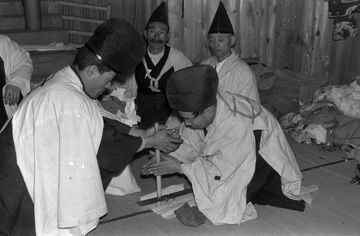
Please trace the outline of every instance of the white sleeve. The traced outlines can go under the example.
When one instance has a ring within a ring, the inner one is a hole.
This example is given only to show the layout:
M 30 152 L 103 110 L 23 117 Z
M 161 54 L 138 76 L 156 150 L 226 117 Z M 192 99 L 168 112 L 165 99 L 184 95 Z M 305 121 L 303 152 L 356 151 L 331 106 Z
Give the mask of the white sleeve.
M 188 67 L 193 65 L 191 61 L 180 51 L 177 50 L 175 54 L 175 61 L 174 65 L 175 71 Z
M 188 128 L 185 127 L 183 123 L 182 124 L 180 130 L 180 134 L 183 140 L 183 142 L 179 148 L 175 151 L 170 154 L 172 156 L 184 163 L 187 163 L 195 161 L 200 155 L 201 139 L 200 139 L 198 131 Z
M 1 43 L 0 48 L 0 55 L 4 62 L 4 66 L 7 84 L 13 85 L 19 87 L 24 97 L 30 90 L 30 83 L 33 70 L 32 60 L 29 53 L 24 49 L 19 46 L 16 42 L 11 40 L 8 36 L 1 36 L 0 39 Z
M 252 177 L 255 165 L 255 155 L 254 140 L 251 129 L 243 126 L 240 121 L 238 125 L 230 121 L 229 125 L 223 125 L 216 130 L 216 138 L 209 140 L 207 147 L 204 150 L 204 156 L 196 158 L 195 162 L 187 163 L 183 163 L 181 166 L 182 171 L 191 182 L 196 202 L 199 209 L 213 224 L 238 224 L 244 220 L 244 215 L 247 211 L 246 196 L 246 188 Z

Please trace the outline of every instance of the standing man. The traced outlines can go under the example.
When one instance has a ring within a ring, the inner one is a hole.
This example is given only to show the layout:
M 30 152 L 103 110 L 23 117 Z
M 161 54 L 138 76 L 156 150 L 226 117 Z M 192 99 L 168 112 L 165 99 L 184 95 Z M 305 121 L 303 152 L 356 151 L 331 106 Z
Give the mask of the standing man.
M 248 64 L 242 60 L 239 56 L 232 48 L 235 44 L 235 40 L 234 31 L 230 20 L 222 2 L 221 1 L 208 32 L 208 45 L 212 55 L 213 56 L 203 61 L 201 64 L 205 64 L 210 65 L 215 68 L 219 76 L 219 90 L 228 91 L 233 93 L 237 93 L 254 100 L 260 102 L 255 75 L 254 74 Z
M 100 217 L 107 213 L 107 209 L 97 159 L 97 155 L 102 137 L 104 124 L 102 114 L 96 102 L 96 98 L 108 87 L 116 74 L 126 74 L 132 71 L 144 55 L 145 45 L 141 36 L 128 22 L 119 19 L 111 18 L 97 27 L 94 33 L 82 48 L 76 54 L 74 64 L 66 67 L 51 76 L 39 87 L 27 96 L 21 104 L 10 122 L 0 135 L 0 235 L 35 235 L 66 235 L 85 235 L 96 227 Z
M 141 128 L 147 128 L 152 127 L 156 121 L 161 124 L 165 124 L 169 117 L 172 111 L 165 96 L 167 79 L 173 72 L 192 65 L 189 59 L 181 52 L 167 43 L 170 35 L 169 28 L 166 4 L 163 1 L 152 14 L 147 24 L 144 32 L 144 36 L 147 42 L 147 48 L 144 59 L 137 66 L 135 72 L 135 76 L 138 88 L 137 97 L 135 101 L 137 106 L 137 113 L 141 118 L 139 126 Z
M 2 127 L 8 118 L 12 115 L 21 99 L 23 97 L 30 91 L 30 82 L 33 70 L 32 62 L 29 53 L 19 46 L 15 41 L 11 40 L 8 36 L 4 35 L 0 35 L 0 93 L 2 100 L 0 103 L 0 128 Z
M 256 218 L 257 214 L 253 204 L 264 204 L 296 210 L 303 211 L 306 203 L 301 199 L 311 200 L 309 195 L 303 195 L 301 186 L 302 176 L 294 156 L 277 120 L 260 104 L 241 95 L 228 92 L 222 93 L 218 92 L 218 77 L 214 68 L 208 65 L 200 65 L 183 69 L 173 74 L 169 79 L 167 86 L 167 96 L 170 105 L 184 120 L 184 126 L 180 134 L 184 140 L 183 144 L 174 152 L 169 155 L 163 155 L 161 163 L 148 162 L 142 170 L 142 174 L 164 175 L 174 173 L 182 173 L 188 178 L 192 186 L 197 207 L 213 224 L 239 224 L 245 221 Z

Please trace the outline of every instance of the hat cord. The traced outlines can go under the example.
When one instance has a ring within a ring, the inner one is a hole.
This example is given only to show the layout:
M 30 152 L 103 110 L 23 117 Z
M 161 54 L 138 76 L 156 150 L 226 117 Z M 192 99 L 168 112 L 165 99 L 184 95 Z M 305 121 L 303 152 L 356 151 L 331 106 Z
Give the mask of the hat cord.
M 227 107 L 233 112 L 234 116 L 237 114 L 239 114 L 252 120 L 252 123 L 254 123 L 256 117 L 257 117 L 261 114 L 262 110 L 261 106 L 259 106 L 259 108 L 258 112 L 255 113 L 255 109 L 250 100 L 250 99 L 240 94 L 235 94 L 228 92 L 232 97 L 233 101 L 233 107 L 235 108 L 232 108 L 228 101 L 227 102 L 223 96 L 222 96 L 220 92 L 218 92 L 218 96 L 222 99 Z M 244 113 L 237 109 L 236 104 L 236 100 L 235 96 L 245 98 L 250 105 L 252 114 L 250 115 Z

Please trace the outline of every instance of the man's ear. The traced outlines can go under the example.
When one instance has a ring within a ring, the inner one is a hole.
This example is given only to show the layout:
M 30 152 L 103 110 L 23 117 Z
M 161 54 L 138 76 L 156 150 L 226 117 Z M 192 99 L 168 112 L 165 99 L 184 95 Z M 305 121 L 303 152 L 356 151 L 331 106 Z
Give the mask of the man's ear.
M 214 115 L 213 114 L 215 110 L 216 106 L 214 105 L 212 105 L 204 109 L 204 114 L 205 112 L 206 116 L 210 117 Z
M 147 30 L 144 30 L 143 35 L 143 37 L 147 40 L 148 39 L 147 36 Z
M 167 38 L 166 42 L 169 42 L 170 36 L 170 31 L 168 31 L 167 34 Z
M 88 66 L 85 70 L 86 74 L 88 78 L 92 78 L 98 76 L 99 72 L 98 67 L 95 65 L 92 65 Z
M 234 47 L 236 43 L 235 37 L 236 36 L 232 35 L 230 37 L 230 41 L 231 45 L 230 43 L 231 47 Z

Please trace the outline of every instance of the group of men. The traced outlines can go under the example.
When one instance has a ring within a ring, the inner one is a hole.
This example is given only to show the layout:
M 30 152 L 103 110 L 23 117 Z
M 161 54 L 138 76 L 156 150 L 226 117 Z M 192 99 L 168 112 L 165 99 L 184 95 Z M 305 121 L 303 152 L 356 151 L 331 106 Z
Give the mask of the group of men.
M 8 53 L 0 47 L 0 56 L 4 63 L 0 80 L 4 81 L 2 95 L 6 105 L 18 104 L 21 92 L 25 97 L 14 113 L 3 119 L 4 125 L 0 134 L 0 220 L 0 235 L 85 235 L 96 227 L 100 218 L 107 213 L 104 191 L 113 177 L 119 174 L 133 159 L 136 153 L 147 148 L 161 149 L 162 160 L 156 164 L 152 159 L 141 169 L 144 175 L 184 174 L 191 183 L 198 210 L 214 224 L 237 224 L 256 217 L 256 211 L 252 204 L 265 204 L 303 211 L 310 197 L 302 192 L 300 170 L 278 122 L 260 103 L 255 77 L 250 68 L 232 48 L 235 42 L 234 31 L 224 6 L 221 1 L 208 33 L 208 42 L 212 57 L 195 66 L 183 53 L 168 44 L 170 30 L 164 1 L 153 13 L 145 28 L 144 34 L 147 44 L 133 26 L 121 19 L 111 18 L 98 26 L 91 37 L 77 53 L 73 63 L 50 76 L 40 86 L 29 93 L 32 68 L 30 56 L 15 43 L 3 48 L 18 47 L 19 53 Z M 127 79 L 137 86 L 131 95 L 136 97 L 137 112 L 142 117 L 138 127 L 130 127 L 120 122 L 116 114 L 105 109 L 97 99 L 110 85 L 115 76 Z M 182 122 L 180 129 L 166 129 L 165 125 L 173 115 L 179 117 Z M 8 58 L 7 55 L 18 55 L 26 59 L 22 65 L 10 66 L 16 74 L 7 69 L 8 63 L 17 58 Z M 155 122 L 162 124 L 157 132 L 153 127 Z M 4 35 L 0 40 L 10 40 Z

